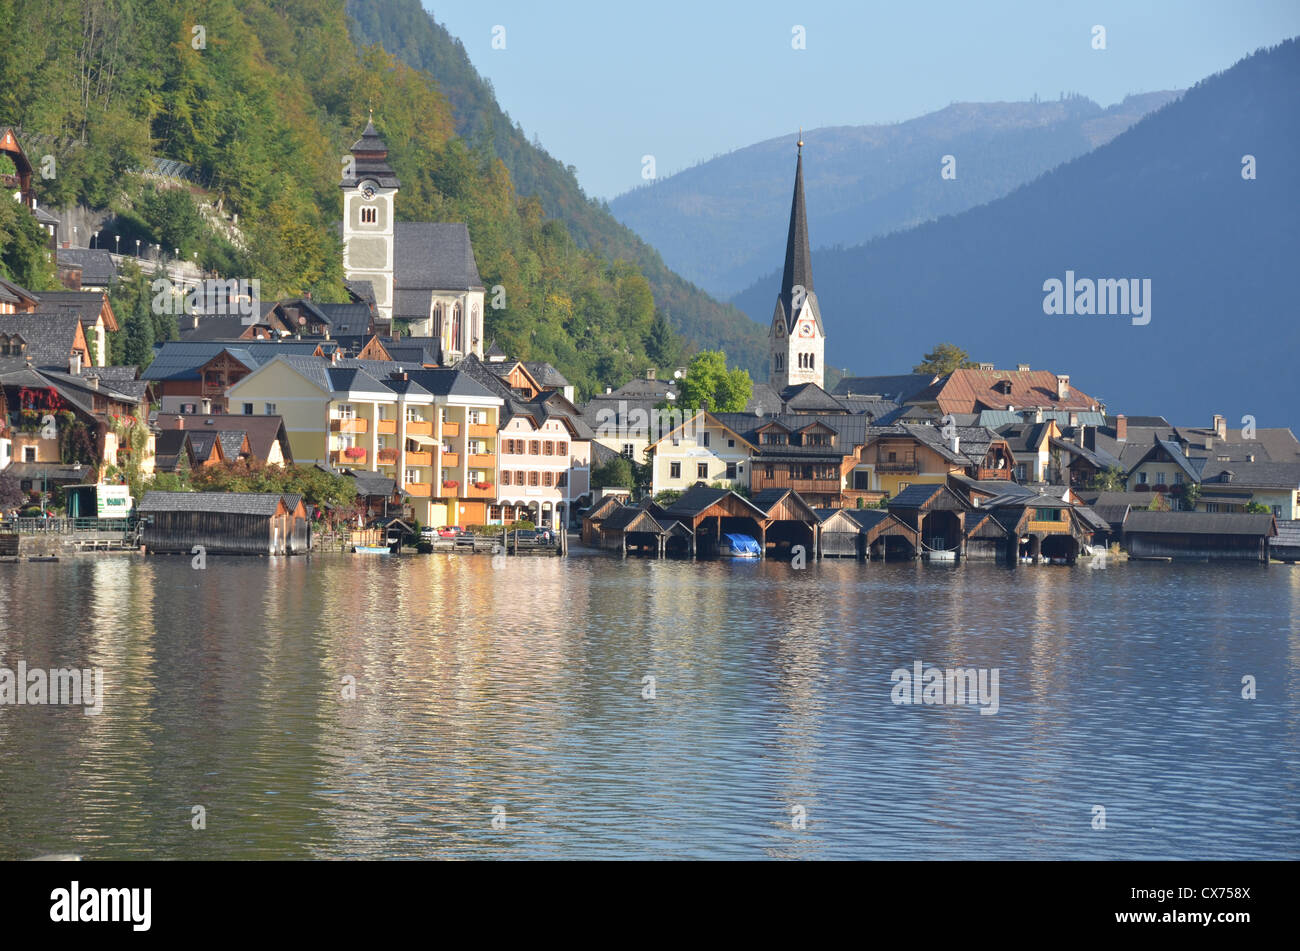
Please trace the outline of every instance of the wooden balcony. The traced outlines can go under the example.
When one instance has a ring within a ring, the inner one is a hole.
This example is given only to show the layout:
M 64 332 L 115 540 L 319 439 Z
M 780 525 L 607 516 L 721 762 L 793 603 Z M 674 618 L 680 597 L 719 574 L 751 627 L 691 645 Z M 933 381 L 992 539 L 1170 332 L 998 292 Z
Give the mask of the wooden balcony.
M 1013 471 L 1009 468 L 998 469 L 981 467 L 976 469 L 975 478 L 980 481 L 989 480 L 1011 480 Z
M 487 488 L 478 488 L 472 482 L 469 485 L 464 487 L 461 493 L 461 497 L 469 499 L 490 499 L 494 500 L 496 497 L 496 486 L 490 483 Z
M 874 462 L 875 469 L 879 472 L 908 473 L 914 474 L 918 472 L 917 463 L 915 457 L 906 457 L 893 460 L 878 457 Z
M 432 465 L 432 452 L 417 452 L 407 451 L 405 454 L 405 464 L 412 467 Z
M 406 483 L 404 487 L 405 491 L 410 495 L 414 497 L 425 498 L 431 497 L 431 484 L 427 483 Z
M 442 423 L 442 433 L 444 437 L 457 437 L 460 433 L 460 423 L 448 421 Z
M 441 462 L 442 466 L 450 468 L 459 466 L 460 453 L 443 451 L 441 455 Z
M 810 493 L 823 494 L 832 493 L 837 495 L 843 492 L 840 479 L 793 479 L 779 473 L 770 478 L 766 477 L 760 468 L 751 473 L 751 491 L 756 492 L 768 489 L 791 489 L 802 494 Z
M 468 464 L 471 468 L 495 468 L 496 464 L 496 456 L 493 454 L 471 454 L 466 455 Z
M 842 489 L 841 494 L 841 507 L 848 508 L 855 508 L 860 497 L 865 505 L 874 505 L 884 498 L 885 494 L 883 491 L 862 489 Z
M 490 438 L 495 438 L 498 432 L 497 427 L 491 424 L 469 424 L 467 428 L 467 433 L 469 437 Z
M 382 435 L 395 435 L 397 431 L 397 421 L 394 419 L 381 419 L 377 421 L 376 432 Z
M 1030 533 L 1070 533 L 1070 523 L 1067 521 L 1041 521 L 1032 519 L 1028 521 L 1026 531 Z
M 379 465 L 396 465 L 399 459 L 399 451 L 395 448 L 380 449 L 376 456 L 376 460 Z
M 330 460 L 332 465 L 349 468 L 365 465 L 368 455 L 365 449 L 357 447 L 351 450 L 335 450 L 330 452 Z M 350 451 L 353 455 L 347 455 Z
M 368 432 L 368 420 L 361 418 L 353 418 L 349 419 L 331 419 L 330 424 L 330 431 L 336 433 L 359 434 L 364 434 Z
M 409 420 L 405 423 L 407 436 L 419 435 L 432 436 L 433 432 L 433 422 L 426 420 Z

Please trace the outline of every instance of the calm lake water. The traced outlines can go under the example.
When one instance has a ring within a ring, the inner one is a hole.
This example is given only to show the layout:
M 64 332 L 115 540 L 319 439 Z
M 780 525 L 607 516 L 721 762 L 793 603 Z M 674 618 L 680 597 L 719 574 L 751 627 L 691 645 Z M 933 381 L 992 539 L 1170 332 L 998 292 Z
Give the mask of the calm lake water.
M 568 559 L 511 559 L 495 570 L 487 556 L 212 558 L 201 572 L 186 557 L 88 556 L 55 564 L 0 565 L 0 666 L 102 667 L 106 679 L 103 713 L 86 717 L 80 707 L 0 706 L 0 860 L 71 851 L 91 859 L 362 858 L 1300 858 L 1300 567 L 1137 564 L 1088 569 L 821 562 L 797 572 L 787 564 L 655 562 L 576 553 Z M 999 669 L 998 713 L 981 716 L 978 706 L 894 705 L 890 673 L 915 664 Z M 1258 699 L 1241 698 L 1244 675 L 1256 677 Z M 206 809 L 206 830 L 192 829 L 193 806 Z M 343 699 L 345 676 L 356 677 L 356 699 Z M 1094 830 L 1094 806 L 1105 807 L 1105 830 Z

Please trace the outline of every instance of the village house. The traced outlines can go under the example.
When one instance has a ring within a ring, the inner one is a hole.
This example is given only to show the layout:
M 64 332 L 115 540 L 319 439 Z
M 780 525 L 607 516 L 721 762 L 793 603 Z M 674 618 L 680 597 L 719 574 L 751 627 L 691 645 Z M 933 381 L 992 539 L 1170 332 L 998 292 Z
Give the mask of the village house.
M 163 344 L 140 377 L 155 384 L 161 411 L 169 413 L 198 414 L 234 413 L 276 415 L 274 399 L 257 403 L 244 400 L 232 403 L 229 396 L 231 387 L 270 360 L 283 355 L 322 357 L 333 352 L 334 344 L 326 341 L 270 341 L 248 340 L 239 342 L 217 341 L 190 342 L 170 341 Z
M 665 491 L 684 491 L 700 482 L 708 484 L 719 483 L 727 488 L 750 490 L 750 460 L 759 448 L 709 412 L 697 412 L 647 446 L 644 456 L 651 468 L 651 495 L 656 496 Z
M 221 443 L 223 456 L 230 461 L 245 460 L 271 466 L 282 466 L 293 463 L 292 451 L 282 417 L 278 415 L 255 415 L 229 414 L 198 416 L 159 412 L 155 422 L 160 432 L 158 451 L 161 459 L 162 436 L 172 430 L 192 432 L 215 432 Z

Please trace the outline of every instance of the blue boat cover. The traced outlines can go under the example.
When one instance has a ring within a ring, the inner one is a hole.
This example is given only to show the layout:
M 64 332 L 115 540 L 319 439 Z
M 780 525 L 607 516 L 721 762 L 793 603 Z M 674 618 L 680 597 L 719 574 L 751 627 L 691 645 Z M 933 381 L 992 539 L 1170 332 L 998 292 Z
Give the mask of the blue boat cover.
M 761 551 L 756 539 L 749 535 L 730 533 L 724 533 L 723 537 L 729 544 L 730 549 L 733 554 L 742 555 L 750 554 L 759 555 Z

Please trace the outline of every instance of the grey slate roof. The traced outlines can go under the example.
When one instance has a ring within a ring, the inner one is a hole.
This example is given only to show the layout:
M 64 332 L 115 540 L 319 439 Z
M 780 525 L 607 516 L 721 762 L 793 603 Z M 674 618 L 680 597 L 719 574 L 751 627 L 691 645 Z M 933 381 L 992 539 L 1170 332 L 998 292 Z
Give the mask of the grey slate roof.
M 1277 532 L 1272 514 L 1131 511 L 1124 522 L 1124 533 L 1218 534 L 1271 536 Z
M 56 251 L 58 265 L 81 268 L 81 282 L 83 286 L 107 287 L 117 278 L 118 272 L 109 252 L 103 249 L 61 248 Z
M 282 499 L 281 495 L 273 493 L 182 492 L 173 492 L 157 490 L 148 490 L 139 507 L 140 513 L 185 512 L 208 512 L 212 513 L 269 516 L 275 513 Z
M 396 287 L 404 292 L 415 289 L 450 290 L 482 289 L 483 285 L 477 267 L 467 226 L 463 223 L 397 222 L 395 226 L 394 251 L 394 275 Z
M 1300 462 L 1252 462 L 1240 461 L 1220 462 L 1211 459 L 1206 464 L 1202 477 L 1203 490 L 1218 486 L 1270 488 L 1300 490 Z M 1223 478 L 1230 473 L 1231 479 Z
M 330 334 L 335 337 L 353 334 L 366 334 L 370 331 L 372 315 L 369 306 L 363 303 L 321 303 L 314 306 L 328 321 L 331 327 Z
M 26 357 L 30 357 L 33 366 L 67 369 L 80 320 L 76 313 L 66 311 L 38 312 L 19 314 L 0 314 L 0 333 L 18 334 L 27 344 L 24 356 L 0 358 L 0 366 L 11 368 L 22 367 Z
M 547 362 L 523 362 L 527 370 L 542 387 L 559 388 L 570 385 L 568 380 L 552 365 Z
M 371 119 L 364 130 L 361 137 L 352 146 L 350 150 L 354 157 L 354 167 L 351 174 L 344 174 L 340 187 L 353 187 L 367 179 L 372 179 L 385 188 L 400 188 L 400 181 L 387 162 L 388 149 L 384 140 L 380 137 Z
M 888 376 L 858 376 L 841 378 L 832 391 L 834 396 L 878 396 L 895 403 L 901 404 L 929 386 L 939 378 L 936 374 L 907 374 Z
M 273 341 L 239 340 L 234 342 L 226 341 L 169 341 L 164 343 L 140 378 L 147 380 L 199 380 L 199 368 L 224 350 L 252 370 L 279 356 L 295 356 L 322 361 L 310 356 L 321 345 L 321 341 Z

